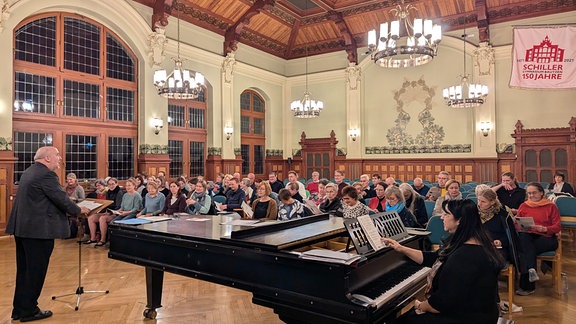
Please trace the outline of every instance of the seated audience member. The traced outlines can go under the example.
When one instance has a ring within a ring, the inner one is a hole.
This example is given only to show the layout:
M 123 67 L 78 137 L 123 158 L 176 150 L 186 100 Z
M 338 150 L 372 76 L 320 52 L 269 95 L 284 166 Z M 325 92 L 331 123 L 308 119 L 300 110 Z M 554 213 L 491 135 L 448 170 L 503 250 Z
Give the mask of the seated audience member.
M 435 186 L 431 187 L 427 194 L 425 198 L 428 201 L 435 201 L 440 197 L 444 196 L 446 194 L 447 190 L 446 184 L 449 179 L 450 181 L 450 176 L 449 172 L 445 171 L 440 171 L 437 177 L 437 183 Z
M 269 172 L 268 179 L 269 183 L 273 192 L 278 193 L 279 193 L 280 190 L 284 188 L 284 184 L 280 181 L 278 180 L 276 172 L 271 172 L 270 174 Z
M 348 186 L 342 189 L 342 197 L 341 199 L 343 203 L 342 205 L 343 215 L 344 218 L 356 218 L 359 216 L 373 214 L 374 212 L 364 204 L 359 201 L 359 195 L 358 190 L 352 186 Z
M 145 202 L 144 207 L 137 215 L 137 217 L 144 216 L 153 216 L 160 215 L 163 211 L 166 199 L 164 195 L 158 191 L 158 185 L 155 181 L 151 181 L 146 184 L 147 189 L 147 193 L 143 200 Z
M 424 201 L 424 198 L 415 191 L 412 186 L 407 183 L 403 183 L 398 186 L 404 196 L 405 202 L 405 206 L 416 218 L 421 227 L 425 227 L 428 221 L 428 217 Z
M 513 214 L 506 209 L 498 200 L 496 193 L 487 186 L 483 190 L 477 191 L 477 195 L 479 212 L 482 224 L 487 233 L 502 256 L 504 260 L 519 267 L 518 259 L 514 260 L 514 256 L 518 257 L 517 252 L 512 250 L 514 246 L 519 247 L 519 237 L 514 225 Z M 512 245 L 506 232 L 507 228 L 510 232 L 510 236 L 514 241 Z
M 319 183 L 320 181 L 319 176 L 320 176 L 319 172 L 315 171 L 313 171 L 311 175 L 312 179 L 306 186 L 306 190 L 308 190 L 309 191 L 311 195 L 315 193 L 318 193 L 319 189 Z
M 393 185 L 394 186 L 388 186 L 385 192 L 386 202 L 386 212 L 395 211 L 400 217 L 405 227 L 419 228 L 422 227 L 418 222 L 414 215 L 405 207 L 405 203 L 404 196 L 401 191 L 398 187 Z
M 280 200 L 280 204 L 278 212 L 277 220 L 288 220 L 305 217 L 307 214 L 306 207 L 302 203 L 298 201 L 293 199 L 289 190 L 287 189 L 281 189 L 278 195 Z
M 362 183 L 360 182 L 353 182 L 351 186 L 355 188 L 357 190 L 358 196 L 358 201 L 365 205 L 366 205 L 365 197 L 364 196 L 364 192 L 362 189 Z
M 246 201 L 248 202 L 250 198 L 253 193 L 253 190 L 250 185 L 251 185 L 251 182 L 249 178 L 243 178 L 240 182 L 240 187 L 245 193 Z
M 318 206 L 323 203 L 326 199 L 326 192 L 325 190 L 326 186 L 329 182 L 329 180 L 325 179 L 320 179 L 318 185 L 318 192 L 314 193 L 312 193 L 308 199 L 311 200 Z
M 269 196 L 272 192 L 270 185 L 265 181 L 259 183 L 256 190 L 258 197 L 252 204 L 253 216 L 254 219 L 261 219 L 276 220 L 278 216 L 278 205 L 274 199 Z
M 554 175 L 554 182 L 549 185 L 548 190 L 549 190 L 554 193 L 566 193 L 571 195 L 572 196 L 576 196 L 573 186 L 565 181 L 565 177 L 564 173 L 557 171 L 556 171 Z
M 170 189 L 166 187 L 167 185 L 169 186 L 165 177 L 161 176 L 157 176 L 159 177 L 156 177 L 156 182 L 157 182 L 159 186 L 158 188 L 159 192 L 163 193 L 166 197 L 170 195 Z
M 498 196 L 499 201 L 504 205 L 510 208 L 515 215 L 519 207 L 526 199 L 526 190 L 519 187 L 518 183 L 515 178 L 514 174 L 511 172 L 506 172 L 501 175 L 502 182 L 497 185 L 490 188 L 495 191 Z
M 337 194 L 338 198 L 341 198 L 342 196 L 342 189 L 348 185 L 347 183 L 343 181 L 345 176 L 344 171 L 340 170 L 335 170 L 334 175 L 334 180 L 337 186 L 338 186 L 338 190 Z
M 442 204 L 444 200 L 462 200 L 462 195 L 460 191 L 460 184 L 457 180 L 451 179 L 446 182 L 446 187 L 447 191 L 445 195 L 440 197 L 436 201 L 436 203 L 433 211 L 433 215 L 441 215 L 442 211 Z
M 180 192 L 180 189 L 178 185 L 175 181 L 171 181 L 169 185 L 169 193 L 166 197 L 164 207 L 161 214 L 168 215 L 172 215 L 175 213 L 181 213 L 185 211 L 186 205 L 186 196 Z
M 107 190 L 106 185 L 107 185 L 104 179 L 97 179 L 94 184 L 95 188 L 95 190 L 87 195 L 86 198 L 97 199 L 105 200 L 106 198 L 106 194 Z
M 209 214 L 212 203 L 212 199 L 209 194 L 207 188 L 207 183 L 204 181 L 198 181 L 195 186 L 195 191 L 191 193 L 189 198 L 186 201 L 186 205 L 185 212 L 189 214 L 202 214 L 204 215 Z
M 214 180 L 213 186 L 210 190 L 213 197 L 218 195 L 225 196 L 223 184 L 224 174 L 220 173 L 216 176 L 215 182 Z
M 146 188 L 146 183 L 145 185 L 144 179 L 142 175 L 138 174 L 134 179 L 136 180 L 137 186 L 137 191 L 144 199 L 145 195 L 142 194 L 144 188 Z
M 325 189 L 326 193 L 326 200 L 318 206 L 322 212 L 341 217 L 343 217 L 342 205 L 340 198 L 337 197 L 338 187 L 335 183 L 331 182 L 327 184 Z
M 298 187 L 298 192 L 299 194 L 302 199 L 307 196 L 306 195 L 306 190 L 304 184 L 299 181 L 298 180 L 298 173 L 292 170 L 288 172 L 288 182 L 285 187 L 286 189 L 290 189 L 287 187 L 291 184 L 296 184 Z M 302 200 L 299 201 L 302 202 Z
M 65 190 L 68 196 L 72 201 L 76 202 L 80 202 L 86 198 L 84 188 L 80 185 L 78 183 L 76 175 L 74 173 L 70 173 L 66 176 L 66 180 L 67 184 L 65 188 Z
M 192 177 L 192 178 L 188 180 L 187 184 L 188 192 L 189 193 L 185 194 L 188 199 L 192 193 L 196 191 L 195 190 L 197 183 L 201 181 L 199 177 Z
M 555 235 L 560 232 L 561 227 L 559 211 L 556 205 L 551 201 L 545 198 L 545 191 L 541 184 L 536 182 L 531 182 L 526 185 L 527 200 L 519 206 L 516 217 L 532 217 L 535 225 L 530 228 L 519 228 L 520 243 L 524 257 L 524 265 L 520 270 L 521 274 L 519 284 L 519 288 L 515 293 L 519 295 L 528 295 L 534 293 L 535 289 L 535 281 L 539 280 L 536 268 L 536 258 L 538 254 L 548 251 L 555 251 L 558 247 L 558 241 Z M 548 264 L 543 262 L 540 269 L 544 272 L 551 267 Z
M 149 176 L 148 178 L 147 176 L 147 180 L 146 184 L 150 183 L 151 182 L 155 182 L 157 183 L 155 176 Z M 145 197 L 147 193 L 147 189 L 146 186 L 143 190 L 142 188 L 141 195 L 143 197 Z M 143 199 L 144 207 L 145 205 L 144 201 Z
M 384 180 L 384 181 L 387 185 L 388 187 L 393 186 L 398 186 L 398 184 L 393 177 L 389 177 Z
M 494 323 L 498 322 L 499 310 L 497 301 L 498 291 L 498 275 L 503 266 L 503 261 L 493 245 L 491 240 L 482 228 L 476 204 L 470 200 L 450 200 L 443 203 L 443 214 L 444 228 L 451 234 L 447 242 L 441 250 L 432 252 L 425 252 L 404 246 L 389 238 L 380 239 L 396 251 L 403 254 L 418 264 L 433 268 L 428 277 L 428 283 L 425 289 L 425 297 L 424 301 L 416 300 L 413 308 L 392 322 L 401 324 L 414 323 L 428 323 L 432 324 L 441 323 L 471 323 L 475 324 Z
M 260 178 L 255 178 L 253 184 L 252 193 L 250 197 L 249 198 L 249 205 L 253 205 L 252 204 L 256 199 L 258 199 L 257 189 L 260 184 L 262 183 L 262 179 Z
M 372 185 L 369 187 L 374 190 L 377 183 L 381 182 L 381 175 L 377 173 L 373 173 L 371 177 L 372 181 Z
M 370 199 L 368 207 L 373 210 L 379 212 L 384 212 L 386 209 L 386 204 L 385 191 L 387 187 L 387 185 L 383 182 L 378 182 L 375 187 L 376 196 Z
M 298 184 L 293 182 L 288 182 L 286 188 L 287 189 L 290 191 L 291 195 L 292 198 L 300 202 L 301 203 L 303 203 L 303 197 L 300 195 L 299 188 Z
M 369 186 L 370 177 L 366 174 L 362 174 L 359 179 L 360 179 L 362 194 L 363 198 L 366 199 L 371 198 L 376 196 L 374 189 Z
M 193 192 L 194 191 L 189 191 L 189 188 L 191 187 L 187 186 L 187 185 L 186 181 L 182 179 L 178 179 L 177 182 L 177 184 L 179 188 L 181 193 L 187 197 L 188 197 L 191 192 Z M 188 189 L 186 188 L 188 187 Z
M 430 189 L 423 181 L 421 178 L 416 178 L 413 180 L 413 184 L 412 186 L 415 191 L 420 195 L 425 198 L 427 194 Z
M 491 187 L 486 184 L 478 184 L 474 189 L 475 195 L 478 197 L 480 193 L 487 189 L 491 189 L 489 188 Z
M 116 210 L 120 208 L 125 192 L 118 184 L 118 180 L 115 178 L 108 178 L 107 183 L 108 188 L 105 199 L 113 201 L 106 209 L 106 210 L 101 213 L 90 215 L 87 220 L 90 233 L 90 240 L 83 242 L 86 244 L 98 243 L 100 241 L 105 243 L 106 235 L 105 233 L 103 239 L 98 240 L 97 232 L 98 226 L 104 222 L 105 228 L 100 227 L 100 232 L 107 232 L 108 224 L 110 222 L 117 216 L 113 214 L 112 215 L 111 210 Z M 99 246 L 105 245 L 103 244 Z
M 241 208 L 242 202 L 246 201 L 245 200 L 245 193 L 239 186 L 239 180 L 235 178 L 230 178 L 228 182 L 229 186 L 229 190 L 227 192 L 226 197 L 226 203 L 221 206 L 222 210 L 231 211 L 235 209 Z

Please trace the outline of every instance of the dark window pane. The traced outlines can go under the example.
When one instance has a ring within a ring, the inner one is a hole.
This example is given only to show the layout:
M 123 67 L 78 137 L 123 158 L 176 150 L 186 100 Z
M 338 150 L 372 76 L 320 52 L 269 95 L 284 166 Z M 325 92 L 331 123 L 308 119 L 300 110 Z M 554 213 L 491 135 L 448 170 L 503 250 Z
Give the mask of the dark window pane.
M 170 165 L 170 172 L 173 177 L 183 175 L 183 141 L 169 140 L 168 143 L 168 153 L 171 160 Z
M 526 182 L 538 182 L 538 175 L 536 171 L 534 170 L 527 170 L 526 173 Z
M 242 110 L 250 110 L 250 92 L 245 92 L 243 93 L 242 93 L 240 98 L 241 102 L 240 101 L 240 106 Z
M 190 128 L 196 128 L 203 129 L 205 128 L 204 117 L 204 109 L 190 108 L 189 113 L 190 124 Z
M 320 153 L 317 153 L 313 156 L 315 156 L 315 161 L 314 165 L 319 167 L 322 166 L 322 157 Z
M 253 111 L 258 112 L 264 112 L 264 103 L 260 97 L 255 94 L 253 94 Z
M 260 145 L 255 145 L 254 148 L 254 173 L 259 174 L 264 173 L 264 146 Z
M 34 156 L 38 148 L 45 146 L 51 146 L 53 142 L 51 133 L 37 133 L 15 132 L 13 138 L 13 145 L 14 155 L 17 159 L 14 165 L 14 183 L 18 184 L 23 173 L 28 167 L 34 163 Z
M 242 173 L 245 174 L 249 173 L 250 171 L 250 146 L 248 145 L 241 145 L 241 155 L 243 160 L 242 163 Z
M 190 142 L 190 176 L 192 177 L 200 175 L 204 175 L 205 165 L 204 148 L 205 142 Z
M 244 133 L 249 134 L 250 132 L 250 117 L 246 116 L 241 116 L 241 133 Z
M 329 154 L 325 153 L 327 154 L 323 154 L 323 166 L 325 167 L 329 167 L 330 165 L 330 161 Z
M 66 173 L 72 172 L 75 173 L 78 179 L 92 180 L 97 178 L 97 136 L 70 135 L 66 135 Z
M 67 69 L 96 75 L 100 75 L 100 27 L 82 20 L 70 17 L 64 17 L 64 67 Z
M 185 126 L 185 122 L 184 111 L 185 107 L 180 105 L 169 104 L 168 107 L 168 124 L 171 126 L 183 127 Z
M 134 148 L 133 139 L 131 138 L 109 137 L 108 142 L 108 172 L 109 176 L 118 178 L 119 179 L 128 179 L 134 175 Z
M 107 90 L 107 120 L 125 121 L 132 122 L 134 119 L 134 92 L 129 90 L 120 89 L 108 87 Z
M 537 162 L 536 151 L 532 150 L 527 150 L 525 154 L 525 165 L 528 167 L 537 167 Z
M 553 179 L 553 172 L 550 170 L 541 170 L 540 175 L 540 182 L 545 182 L 550 183 L 554 182 Z
M 552 167 L 552 155 L 551 150 L 547 149 L 545 149 L 540 151 L 540 167 Z
M 51 66 L 56 66 L 56 17 L 46 17 L 30 22 L 16 30 L 15 35 L 15 59 L 28 62 Z
M 122 44 L 111 35 L 107 34 L 106 40 L 107 60 L 107 77 L 129 81 L 134 81 L 135 77 L 134 66 L 133 60 L 131 56 Z
M 14 107 L 15 111 L 33 112 L 47 114 L 55 114 L 55 104 L 56 82 L 55 78 L 21 72 L 15 72 L 15 105 Z
M 68 80 L 64 80 L 64 114 L 68 116 L 95 118 L 100 118 L 100 85 L 92 84 Z
M 312 167 L 314 162 L 314 154 L 310 153 L 307 153 L 307 163 L 306 163 L 308 167 Z
M 264 119 L 260 118 L 253 118 L 254 126 L 254 134 L 260 135 L 264 135 Z
M 565 149 L 557 149 L 555 152 L 555 167 L 566 167 L 568 164 L 568 158 L 567 153 Z

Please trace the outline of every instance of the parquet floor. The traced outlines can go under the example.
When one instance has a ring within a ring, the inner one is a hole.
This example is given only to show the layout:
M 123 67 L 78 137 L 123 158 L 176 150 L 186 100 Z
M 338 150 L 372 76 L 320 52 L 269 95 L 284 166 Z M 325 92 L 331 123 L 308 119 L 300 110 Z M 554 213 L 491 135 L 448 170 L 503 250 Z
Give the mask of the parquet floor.
M 78 247 L 74 240 L 63 240 L 56 243 L 44 289 L 39 301 L 41 309 L 49 309 L 54 312 L 54 316 L 39 323 L 88 323 L 92 324 L 107 323 L 236 323 L 280 323 L 278 317 L 269 309 L 251 304 L 251 294 L 243 291 L 172 274 L 166 274 L 164 283 L 163 302 L 164 307 L 159 309 L 156 320 L 143 319 L 142 313 L 146 304 L 144 269 L 139 266 L 109 259 L 105 249 L 82 245 L 83 260 L 81 268 L 82 284 L 85 290 L 111 290 L 107 295 L 99 293 L 81 295 L 80 311 L 74 311 L 76 295 L 51 300 L 51 296 L 74 293 L 78 283 L 77 261 Z M 565 241 L 563 246 L 565 259 L 563 266 L 569 280 L 569 292 L 559 297 L 552 290 L 551 275 L 542 276 L 535 294 L 527 297 L 515 296 L 515 303 L 522 306 L 525 311 L 509 316 L 519 324 L 576 323 L 576 245 L 570 241 Z M 10 237 L 0 237 L 0 270 L 2 274 L 0 278 L 0 323 L 11 323 L 10 317 L 15 275 L 15 248 L 14 239 Z M 506 299 L 505 289 L 501 289 L 501 298 Z

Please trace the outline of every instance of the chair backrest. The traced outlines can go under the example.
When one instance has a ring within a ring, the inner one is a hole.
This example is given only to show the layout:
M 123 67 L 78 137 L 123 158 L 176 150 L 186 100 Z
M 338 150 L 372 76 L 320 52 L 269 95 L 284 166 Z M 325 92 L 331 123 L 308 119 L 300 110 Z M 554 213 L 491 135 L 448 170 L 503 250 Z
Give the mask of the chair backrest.
M 370 202 L 371 198 L 365 198 L 364 201 L 365 201 L 365 205 L 368 206 Z
M 214 196 L 212 199 L 216 202 L 224 204 L 226 203 L 226 197 L 221 195 L 216 195 L 218 196 Z
M 435 206 L 435 202 L 433 201 L 425 201 L 425 206 L 427 214 L 429 219 L 433 216 L 433 211 Z
M 438 245 L 442 244 L 442 240 L 448 237 L 449 233 L 444 230 L 443 222 L 440 216 L 432 216 L 429 220 L 427 224 L 426 230 L 431 233 L 429 236 L 430 242 L 434 245 Z
M 471 196 L 469 195 L 466 199 L 472 200 L 476 205 L 478 202 L 478 200 L 476 196 Z
M 556 204 L 558 208 L 561 217 L 562 216 L 571 216 L 576 217 L 576 198 L 570 197 L 558 197 L 556 200 Z

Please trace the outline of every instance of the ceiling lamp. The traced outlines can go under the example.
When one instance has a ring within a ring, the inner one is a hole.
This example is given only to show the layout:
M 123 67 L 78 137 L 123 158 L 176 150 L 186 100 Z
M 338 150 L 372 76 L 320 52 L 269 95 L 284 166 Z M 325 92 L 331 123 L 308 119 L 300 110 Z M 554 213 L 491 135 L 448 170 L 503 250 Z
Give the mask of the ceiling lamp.
M 179 9 L 177 20 L 177 58 L 174 59 L 175 67 L 173 71 L 168 75 L 166 70 L 159 70 L 154 72 L 154 84 L 157 88 L 158 94 L 166 98 L 173 99 L 197 99 L 203 90 L 204 80 L 204 76 L 197 71 L 193 77 L 193 73 L 189 70 L 182 68 L 182 61 L 180 57 L 180 11 Z
M 315 100 L 311 98 L 311 94 L 308 90 L 308 41 L 306 37 L 305 58 L 305 91 L 302 99 L 293 101 L 290 106 L 290 108 L 296 118 L 301 118 L 305 119 L 318 117 L 320 113 L 324 107 L 323 101 L 319 100 Z M 306 12 L 307 10 L 308 1 L 306 1 Z
M 412 4 L 404 5 L 404 0 L 395 8 L 390 10 L 396 19 L 389 24 L 385 22 L 380 24 L 379 39 L 375 29 L 368 31 L 368 52 L 375 63 L 386 68 L 404 68 L 422 65 L 431 61 L 437 54 L 437 47 L 441 40 L 441 29 L 440 25 L 433 25 L 432 20 L 416 18 L 412 22 L 410 19 L 410 11 L 419 11 Z
M 465 33 L 461 36 L 463 40 L 463 73 L 460 77 L 460 84 L 443 89 L 443 97 L 449 107 L 456 108 L 470 108 L 477 107 L 483 104 L 488 93 L 488 88 L 486 85 L 476 84 L 471 84 L 469 79 L 470 75 L 466 73 L 466 42 L 465 38 L 469 36 Z

